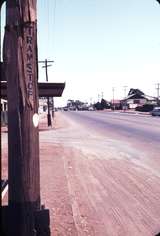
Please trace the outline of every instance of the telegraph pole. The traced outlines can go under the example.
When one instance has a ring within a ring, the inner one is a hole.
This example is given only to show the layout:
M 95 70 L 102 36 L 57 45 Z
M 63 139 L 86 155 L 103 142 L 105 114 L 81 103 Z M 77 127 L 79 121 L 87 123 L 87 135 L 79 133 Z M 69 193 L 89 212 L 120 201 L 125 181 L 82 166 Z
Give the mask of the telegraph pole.
M 156 86 L 157 94 L 157 98 L 159 98 L 160 94 L 159 96 L 160 87 L 160 83 L 157 83 Z
M 113 87 L 112 88 L 113 101 L 113 110 L 115 110 L 115 106 L 114 99 L 115 88 Z
M 98 94 L 98 102 L 100 102 L 100 94 Z
M 123 86 L 124 90 L 124 98 L 126 98 L 126 90 L 128 86 Z
M 4 41 L 3 56 L 5 74 L 7 81 L 8 115 L 8 180 L 9 184 L 8 201 L 8 206 L 5 206 L 2 210 L 2 235 L 11 236 L 40 236 L 42 232 L 46 231 L 46 235 L 49 235 L 49 211 L 44 211 L 41 209 L 40 192 L 40 177 L 39 154 L 38 108 L 37 63 L 37 16 L 36 12 L 37 0 L 6 0 L 6 23 Z M 47 219 L 44 225 L 40 215 L 43 215 L 43 218 Z
M 124 90 L 124 101 L 126 102 L 123 102 L 123 112 L 124 110 L 124 113 L 127 108 L 126 95 L 126 90 L 128 86 L 123 86 Z
M 48 62 L 51 63 L 55 62 L 53 60 L 49 60 L 45 59 L 44 61 L 38 61 L 38 63 L 42 63 L 46 65 L 42 66 L 42 68 L 45 68 L 46 78 L 47 83 L 48 81 L 48 69 L 47 68 L 53 65 L 48 65 Z
M 2 80 L 2 76 L 4 80 L 3 69 L 3 64 L 1 58 L 2 60 L 1 51 L 1 10 L 2 6 L 5 1 L 6 0 L 0 0 L 0 80 Z
M 45 59 L 44 61 L 39 61 L 39 63 L 44 63 L 45 65 L 41 67 L 44 68 L 45 68 L 46 78 L 47 83 L 48 81 L 48 67 L 53 65 L 48 65 L 48 62 L 51 63 L 55 62 L 50 60 Z M 48 112 L 47 116 L 48 126 L 51 126 L 52 124 L 51 119 L 50 108 L 50 104 L 49 97 L 47 97 L 47 100 Z M 54 102 L 52 97 L 52 99 L 52 117 L 53 115 L 53 104 Z
M 0 62 L 1 60 L 1 11 L 2 5 L 5 1 L 6 0 L 0 0 Z
M 160 91 L 160 83 L 158 83 L 156 84 L 157 96 L 157 102 L 158 104 L 156 105 L 159 105 L 159 101 Z
M 102 91 L 101 96 L 103 100 L 103 97 L 104 93 Z

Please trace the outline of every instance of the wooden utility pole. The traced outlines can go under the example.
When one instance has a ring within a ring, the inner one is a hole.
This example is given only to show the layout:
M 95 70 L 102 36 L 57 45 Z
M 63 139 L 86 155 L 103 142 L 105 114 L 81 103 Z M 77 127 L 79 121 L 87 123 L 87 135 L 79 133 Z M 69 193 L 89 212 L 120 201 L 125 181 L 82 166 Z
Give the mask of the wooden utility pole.
M 112 93 L 113 97 L 112 102 L 113 100 L 112 104 L 113 106 L 113 110 L 115 110 L 115 98 L 114 100 L 115 89 L 116 88 L 112 87 Z
M 2 5 L 5 1 L 6 0 L 0 0 L 0 62 L 1 60 L 1 11 Z
M 157 96 L 157 105 L 160 105 L 160 83 L 158 83 L 156 84 Z
M 0 80 L 4 80 L 3 69 L 3 64 L 1 60 L 1 10 L 2 6 L 5 1 L 6 0 L 0 0 Z
M 160 92 L 160 83 L 157 83 L 156 85 L 157 95 L 157 99 L 159 99 L 160 94 L 159 90 Z
M 8 164 L 9 194 L 9 205 L 4 214 L 4 222 L 8 225 L 4 227 L 4 235 L 11 236 L 33 236 L 44 235 L 39 232 L 41 231 L 38 225 L 37 214 L 41 211 L 40 196 L 40 178 L 39 155 L 39 143 L 38 120 L 38 99 L 37 76 L 37 31 L 36 0 L 6 0 L 6 23 L 4 41 L 4 48 L 3 58 L 5 70 L 5 75 L 7 80 L 8 114 L 8 153 L 9 157 Z M 46 231 L 49 236 L 49 230 L 46 226 Z
M 46 78 L 47 83 L 48 81 L 48 69 L 47 68 L 53 65 L 48 65 L 48 62 L 51 63 L 55 62 L 52 60 L 53 61 L 45 59 L 44 61 L 37 61 L 40 63 L 44 63 L 45 65 L 41 67 L 45 68 Z
M 126 97 L 126 90 L 128 86 L 123 86 L 124 90 L 124 100 Z
M 44 63 L 45 65 L 41 67 L 44 68 L 45 68 L 46 78 L 47 83 L 48 81 L 48 67 L 52 65 L 48 65 L 48 62 L 51 63 L 55 62 L 50 60 L 45 59 L 45 61 L 39 61 L 39 63 Z M 48 96 L 47 98 L 47 102 L 48 112 L 47 116 L 48 126 L 52 126 L 51 118 L 50 109 L 50 100 Z M 53 97 L 52 99 L 52 117 L 53 115 L 53 103 L 54 105 Z

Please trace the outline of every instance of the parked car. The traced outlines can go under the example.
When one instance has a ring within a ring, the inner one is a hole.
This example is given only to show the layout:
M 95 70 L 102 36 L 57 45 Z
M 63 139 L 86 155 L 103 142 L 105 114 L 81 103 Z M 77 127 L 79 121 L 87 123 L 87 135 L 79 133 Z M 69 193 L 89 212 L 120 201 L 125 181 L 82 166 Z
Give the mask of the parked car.
M 94 111 L 95 109 L 94 110 L 93 106 L 91 106 L 89 107 L 88 108 L 89 111 Z
M 76 107 L 74 106 L 70 106 L 69 109 L 71 111 L 76 111 Z
M 63 108 L 64 111 L 68 111 L 68 108 L 66 107 Z
M 154 116 L 160 116 L 160 107 L 156 107 L 151 111 L 151 115 Z

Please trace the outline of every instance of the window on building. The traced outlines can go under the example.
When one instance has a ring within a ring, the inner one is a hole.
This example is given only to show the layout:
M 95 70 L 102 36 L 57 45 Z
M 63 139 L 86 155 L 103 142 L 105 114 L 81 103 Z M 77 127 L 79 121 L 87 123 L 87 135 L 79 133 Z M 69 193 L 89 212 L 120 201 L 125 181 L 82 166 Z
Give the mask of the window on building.
M 140 104 L 140 100 L 139 99 L 135 99 L 134 102 L 134 104 Z

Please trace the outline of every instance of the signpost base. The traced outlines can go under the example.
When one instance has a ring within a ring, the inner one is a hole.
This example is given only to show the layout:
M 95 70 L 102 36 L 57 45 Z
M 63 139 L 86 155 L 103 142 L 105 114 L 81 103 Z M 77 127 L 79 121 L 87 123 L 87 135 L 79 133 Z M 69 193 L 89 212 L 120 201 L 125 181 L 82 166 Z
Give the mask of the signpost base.
M 21 224 L 21 215 L 20 208 L 7 206 L 2 206 L 1 209 L 1 216 L 2 236 L 11 236 L 15 235 L 17 236 L 21 236 L 22 234 L 21 229 L 22 231 Z M 33 212 L 31 211 L 29 211 L 29 213 L 28 217 L 29 217 L 28 221 L 30 222 L 31 228 L 30 232 L 30 236 L 50 236 L 50 231 L 49 210 L 47 209 L 42 208 L 39 210 L 37 210 Z M 18 221 L 17 219 L 19 219 L 19 223 Z

